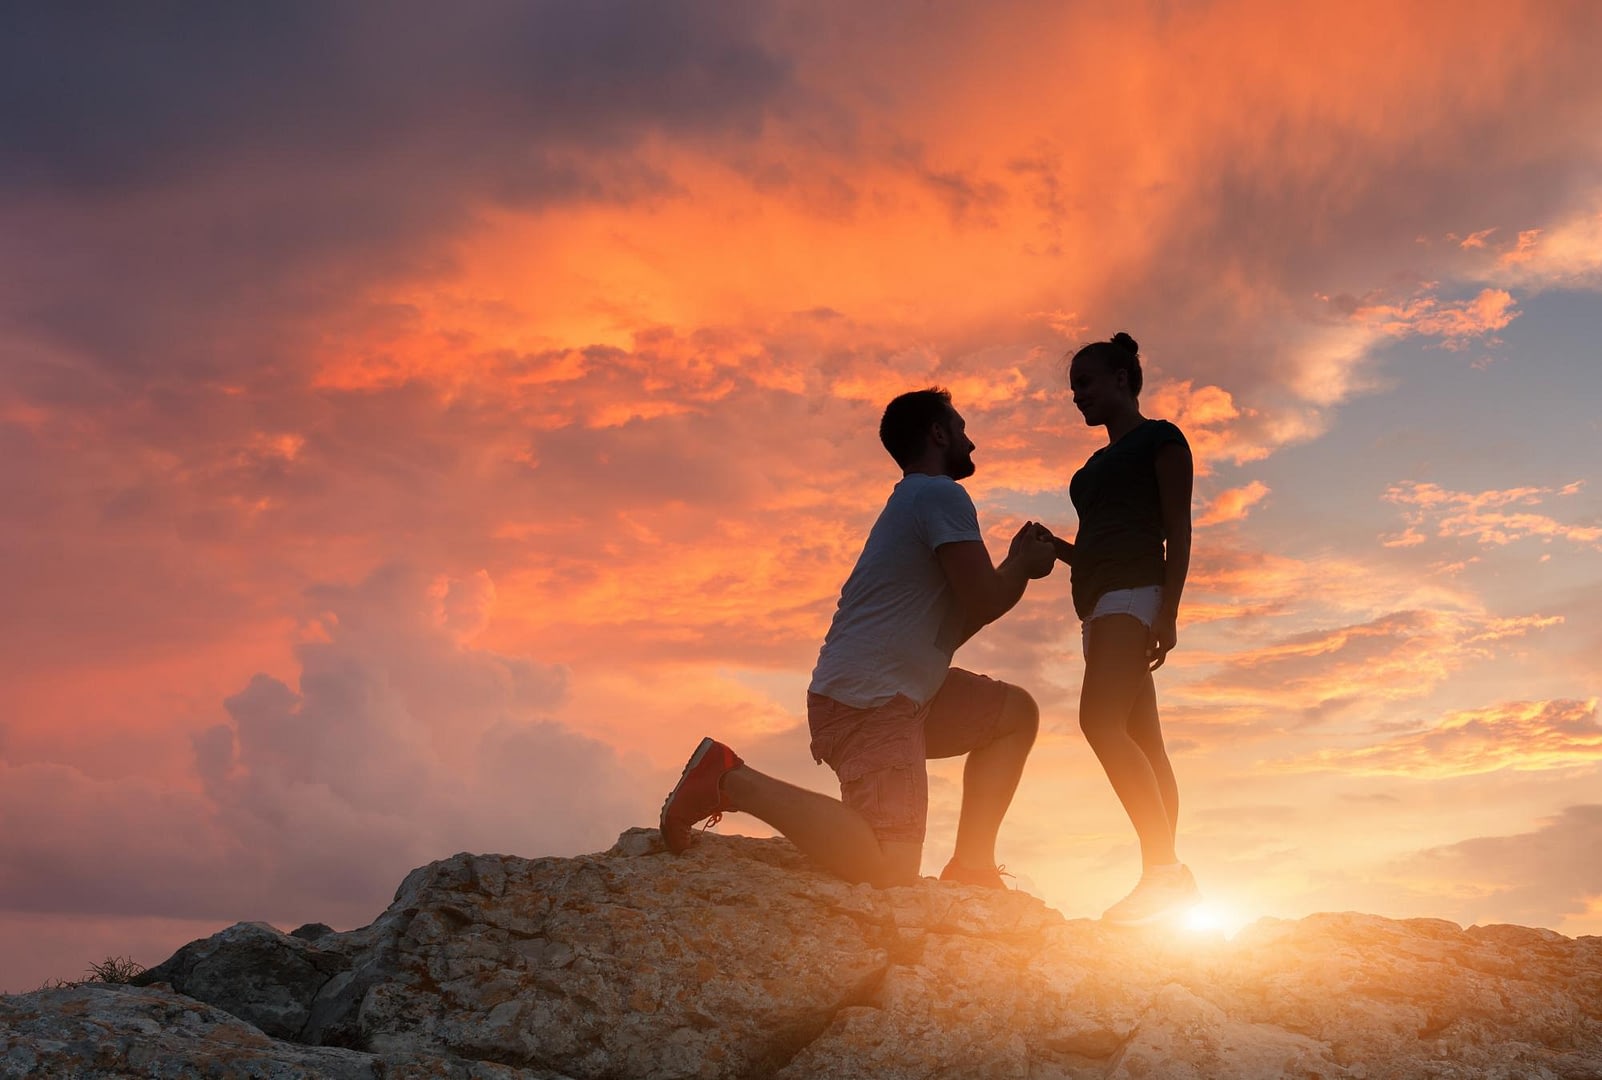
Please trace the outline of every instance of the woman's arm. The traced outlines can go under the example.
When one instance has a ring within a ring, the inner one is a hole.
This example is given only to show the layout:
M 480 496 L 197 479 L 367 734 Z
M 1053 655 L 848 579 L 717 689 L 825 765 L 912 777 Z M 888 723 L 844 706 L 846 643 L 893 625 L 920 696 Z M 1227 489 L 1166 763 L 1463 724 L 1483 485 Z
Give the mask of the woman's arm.
M 1193 459 L 1187 446 L 1182 443 L 1168 443 L 1157 449 L 1155 465 L 1166 546 L 1162 604 L 1152 630 L 1148 651 L 1152 672 L 1160 667 L 1177 643 L 1177 616 L 1189 566 L 1191 550 L 1191 505 L 1194 472 Z
M 1074 547 L 1072 543 L 1052 534 L 1051 541 L 1054 547 L 1057 559 L 1071 567 L 1073 563 Z

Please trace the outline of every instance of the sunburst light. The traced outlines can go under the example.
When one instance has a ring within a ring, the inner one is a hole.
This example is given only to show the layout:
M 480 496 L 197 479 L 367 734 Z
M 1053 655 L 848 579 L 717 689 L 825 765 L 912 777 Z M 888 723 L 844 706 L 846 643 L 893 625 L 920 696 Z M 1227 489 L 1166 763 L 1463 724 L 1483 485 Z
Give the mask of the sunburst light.
M 1252 920 L 1232 909 L 1216 902 L 1206 901 L 1191 906 L 1180 913 L 1174 921 L 1176 929 L 1190 935 L 1210 937 L 1231 937 Z

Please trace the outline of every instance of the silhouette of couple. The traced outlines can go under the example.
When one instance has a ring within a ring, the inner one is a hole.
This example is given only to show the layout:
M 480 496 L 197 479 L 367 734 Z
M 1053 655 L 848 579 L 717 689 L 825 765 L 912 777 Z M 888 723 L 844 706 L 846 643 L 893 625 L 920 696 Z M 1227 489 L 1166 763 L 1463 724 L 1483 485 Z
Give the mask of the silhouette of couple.
M 812 755 L 833 768 L 841 784 L 839 800 L 757 772 L 723 743 L 703 738 L 662 807 L 660 829 L 670 851 L 689 848 L 694 825 L 732 811 L 747 812 L 774 827 L 821 867 L 847 880 L 885 886 L 913 883 L 920 871 L 928 805 L 927 759 L 966 756 L 956 848 L 940 880 L 1004 888 L 995 842 L 1038 730 L 1039 710 L 1029 693 L 1018 687 L 951 666 L 954 650 L 1018 603 L 1030 580 L 1045 578 L 1060 560 L 1071 568 L 1073 603 L 1081 621 L 1085 667 L 1079 723 L 1138 833 L 1144 868 L 1137 887 L 1102 916 L 1107 922 L 1134 925 L 1158 920 L 1194 902 L 1195 880 L 1174 853 L 1179 793 L 1162 737 L 1152 674 L 1175 646 L 1177 611 L 1189 563 L 1193 466 L 1188 444 L 1176 425 L 1140 414 L 1142 377 L 1137 342 L 1123 332 L 1078 350 L 1069 364 L 1069 387 L 1087 425 L 1106 427 L 1108 440 L 1072 477 L 1070 493 L 1080 524 L 1071 544 L 1036 522 L 1024 522 L 998 567 L 983 542 L 973 502 L 959 482 L 975 471 L 965 421 L 943 389 L 914 390 L 889 402 L 880 425 L 880 440 L 903 471 L 847 580 L 814 670 L 807 701 Z

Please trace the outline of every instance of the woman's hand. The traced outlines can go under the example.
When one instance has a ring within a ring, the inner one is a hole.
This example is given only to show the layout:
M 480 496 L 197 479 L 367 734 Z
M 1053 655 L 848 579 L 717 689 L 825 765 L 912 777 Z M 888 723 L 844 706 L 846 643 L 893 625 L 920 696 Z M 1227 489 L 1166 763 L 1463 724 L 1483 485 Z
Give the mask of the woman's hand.
M 1147 655 L 1150 671 L 1154 672 L 1164 664 L 1167 654 L 1177 645 L 1177 615 L 1159 613 L 1149 632 Z

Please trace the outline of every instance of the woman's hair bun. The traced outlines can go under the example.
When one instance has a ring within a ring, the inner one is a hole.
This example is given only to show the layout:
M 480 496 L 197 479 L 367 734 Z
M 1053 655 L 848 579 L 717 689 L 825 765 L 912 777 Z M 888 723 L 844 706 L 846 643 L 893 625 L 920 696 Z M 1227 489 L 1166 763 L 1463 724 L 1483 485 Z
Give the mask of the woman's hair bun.
M 1138 344 L 1128 333 L 1120 331 L 1114 335 L 1110 343 L 1115 346 L 1119 347 L 1133 354 L 1138 354 Z

